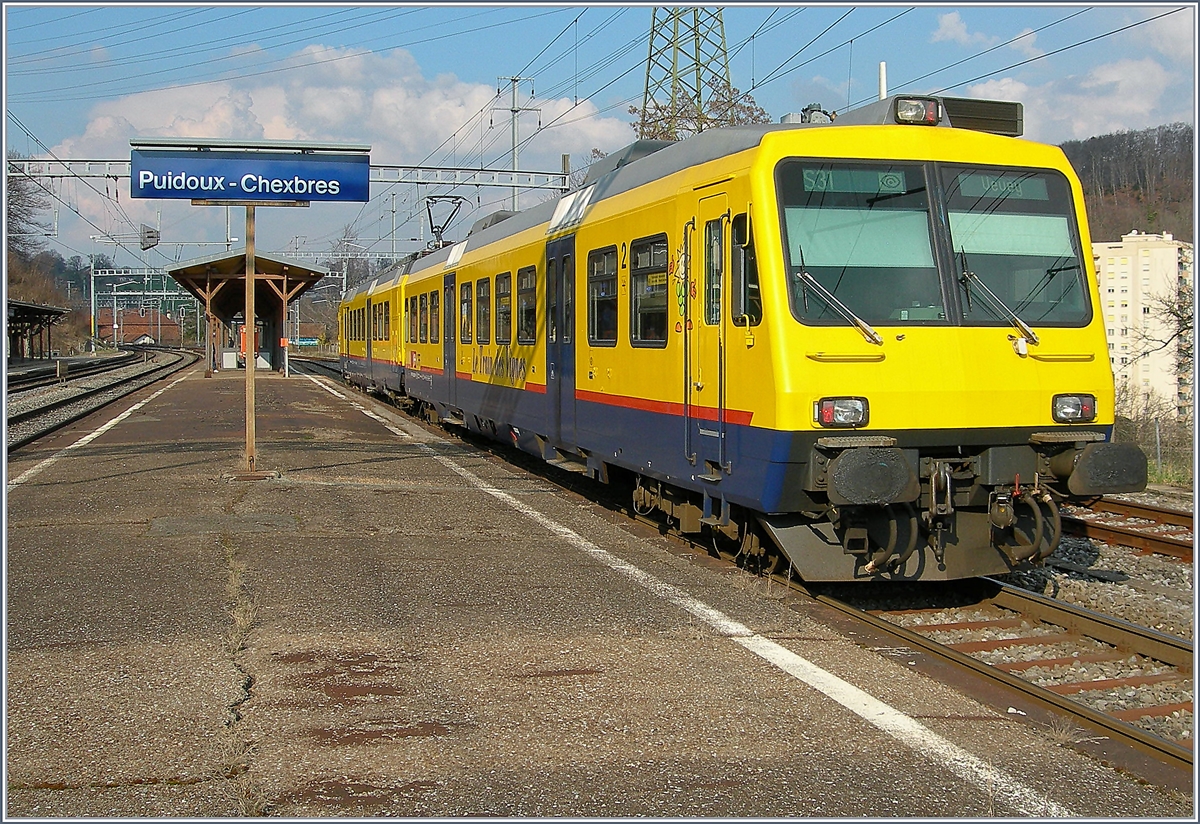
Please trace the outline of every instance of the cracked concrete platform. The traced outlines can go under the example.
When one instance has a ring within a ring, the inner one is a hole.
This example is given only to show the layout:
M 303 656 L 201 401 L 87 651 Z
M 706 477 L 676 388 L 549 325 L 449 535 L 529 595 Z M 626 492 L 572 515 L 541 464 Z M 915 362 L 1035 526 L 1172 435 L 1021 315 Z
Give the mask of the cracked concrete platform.
M 1138 781 L 913 669 L 906 656 L 874 649 L 816 611 L 795 610 L 745 577 L 668 552 L 666 542 L 497 459 L 452 441 L 441 441 L 360 394 L 338 398 L 306 378 L 261 377 L 258 382 L 258 468 L 280 471 L 278 480 L 232 481 L 223 477 L 243 468 L 243 373 L 193 373 L 112 429 L 8 491 L 6 815 L 48 817 L 376 816 L 1038 816 L 1053 808 L 1083 817 L 1191 817 L 1193 797 Z M 906 746 L 581 549 L 566 533 L 539 525 L 492 493 L 503 493 L 620 560 L 716 609 L 895 707 L 1031 792 L 1024 802 L 954 772 L 944 761 Z M 9 459 L 9 481 L 116 414 L 112 410 Z M 355 407 L 369 407 L 403 433 L 399 436 Z

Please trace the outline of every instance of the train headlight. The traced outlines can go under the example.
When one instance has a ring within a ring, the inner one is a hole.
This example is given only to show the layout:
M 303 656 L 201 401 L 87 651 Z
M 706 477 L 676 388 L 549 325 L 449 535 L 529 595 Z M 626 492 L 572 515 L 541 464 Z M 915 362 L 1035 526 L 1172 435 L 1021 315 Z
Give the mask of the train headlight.
M 815 419 L 818 424 L 824 427 L 843 428 L 857 427 L 866 425 L 869 419 L 869 407 L 868 402 L 865 398 L 857 397 L 838 397 L 834 398 L 823 398 L 815 404 Z
M 931 98 L 897 98 L 895 105 L 895 117 L 897 122 L 903 124 L 937 125 L 941 118 L 939 101 Z
M 1096 417 L 1096 401 L 1094 396 L 1089 394 L 1058 394 L 1053 397 L 1052 404 L 1052 415 L 1055 421 L 1062 423 L 1080 423 L 1093 421 Z

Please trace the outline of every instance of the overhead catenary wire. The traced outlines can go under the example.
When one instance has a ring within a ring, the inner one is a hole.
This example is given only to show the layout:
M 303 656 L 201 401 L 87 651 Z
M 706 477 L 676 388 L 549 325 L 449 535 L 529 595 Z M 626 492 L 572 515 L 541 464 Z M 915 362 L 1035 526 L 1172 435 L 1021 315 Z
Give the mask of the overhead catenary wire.
M 358 58 L 376 51 L 361 48 L 364 44 L 395 36 L 388 34 L 362 41 L 354 47 L 325 47 L 322 52 L 344 52 L 349 48 L 350 53 L 339 53 L 332 57 L 309 59 L 299 59 L 296 54 L 260 63 L 263 67 L 286 62 L 292 64 L 254 71 L 249 71 L 223 76 L 224 72 L 219 71 L 207 77 L 184 83 L 173 83 L 158 89 L 115 90 L 107 94 L 131 94 L 168 90 L 172 91 L 206 85 L 213 82 L 226 82 L 264 76 Z M 76 91 L 85 88 L 109 85 L 129 79 L 142 80 L 147 77 L 191 68 L 231 58 L 220 58 L 148 73 L 139 73 L 136 78 L 122 78 L 116 81 L 100 81 L 45 90 L 36 93 L 10 94 L 10 103 L 14 101 L 40 104 L 94 99 L 96 92 L 69 96 L 52 96 L 47 92 Z M 392 43 L 382 50 L 391 50 L 463 36 L 494 28 L 522 23 L 538 18 L 562 13 L 563 8 L 528 15 L 518 18 L 468 29 L 459 28 L 451 33 L 423 39 Z M 476 12 L 473 17 L 490 12 Z

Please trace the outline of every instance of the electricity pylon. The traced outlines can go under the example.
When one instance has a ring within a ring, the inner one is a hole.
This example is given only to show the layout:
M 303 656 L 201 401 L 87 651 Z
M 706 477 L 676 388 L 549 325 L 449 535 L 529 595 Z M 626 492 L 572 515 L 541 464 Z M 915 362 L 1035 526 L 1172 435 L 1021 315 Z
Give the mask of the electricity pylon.
M 714 93 L 722 104 L 732 88 L 721 8 L 667 8 L 655 7 L 653 11 L 645 88 L 638 131 L 641 138 L 680 139 L 718 125 L 713 116 Z

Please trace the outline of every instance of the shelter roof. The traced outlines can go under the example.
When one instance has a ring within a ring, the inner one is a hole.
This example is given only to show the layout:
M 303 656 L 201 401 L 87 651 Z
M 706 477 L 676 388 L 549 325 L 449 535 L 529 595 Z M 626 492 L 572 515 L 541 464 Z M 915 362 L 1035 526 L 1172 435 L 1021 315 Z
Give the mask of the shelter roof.
M 10 299 L 7 302 L 7 316 L 10 327 L 22 326 L 23 327 L 42 328 L 56 323 L 72 310 L 67 308 L 57 307 Z
M 244 287 L 229 285 L 233 281 L 243 281 L 245 277 L 245 247 L 177 263 L 166 270 L 181 286 L 203 303 L 208 299 L 215 314 L 224 320 L 229 320 L 242 310 L 244 305 Z M 261 300 L 275 300 L 285 305 L 296 299 L 330 273 L 328 269 L 276 254 L 255 253 L 256 304 L 260 307 L 255 314 L 263 314 L 268 303 L 257 304 Z

